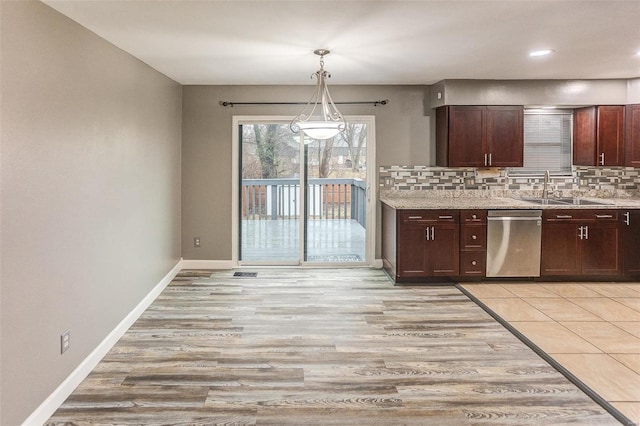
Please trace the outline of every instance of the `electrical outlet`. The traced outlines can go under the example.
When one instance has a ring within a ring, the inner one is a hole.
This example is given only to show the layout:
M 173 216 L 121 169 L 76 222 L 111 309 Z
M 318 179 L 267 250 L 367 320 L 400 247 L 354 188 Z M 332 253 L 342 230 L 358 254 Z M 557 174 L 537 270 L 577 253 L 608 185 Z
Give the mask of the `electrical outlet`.
M 63 332 L 60 337 L 61 349 L 61 355 L 65 352 L 70 349 L 70 330 L 66 330 L 68 331 Z
M 194 240 L 194 247 L 200 247 L 201 243 L 200 245 L 200 239 L 199 237 L 195 237 Z

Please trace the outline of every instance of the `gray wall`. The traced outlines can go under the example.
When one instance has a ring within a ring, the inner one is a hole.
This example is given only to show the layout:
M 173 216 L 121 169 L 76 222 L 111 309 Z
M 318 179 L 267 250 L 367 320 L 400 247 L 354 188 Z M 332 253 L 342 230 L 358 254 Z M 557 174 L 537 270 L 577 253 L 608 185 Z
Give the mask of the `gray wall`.
M 184 86 L 183 91 L 183 203 L 182 220 L 183 258 L 191 259 L 230 260 L 232 256 L 231 240 L 232 142 L 232 115 L 296 115 L 303 106 L 247 106 L 221 107 L 219 101 L 252 102 L 279 102 L 308 101 L 314 89 L 313 85 L 305 86 Z M 340 111 L 347 115 L 376 115 L 377 165 L 399 165 L 430 164 L 435 161 L 435 148 L 430 142 L 430 123 L 424 112 L 425 93 L 428 94 L 428 88 L 420 86 L 330 86 L 330 91 L 335 101 L 360 101 L 390 99 L 387 106 L 340 106 Z M 201 248 L 193 248 L 193 239 L 196 235 L 201 238 Z
M 629 79 L 627 86 L 628 87 L 627 104 L 640 104 L 640 78 Z
M 180 257 L 180 230 L 181 86 L 41 3 L 28 1 L 12 2 L 1 2 L 1 186 L 1 402 L 1 425 L 19 425 L 47 397 L 177 263 Z M 70 328 L 73 344 L 67 353 L 60 355 L 59 335 Z
M 627 79 L 615 79 L 613 80 L 444 80 L 432 86 L 431 95 L 431 103 L 433 108 L 444 105 L 514 105 L 537 106 L 551 105 L 560 106 L 601 105 L 619 105 L 627 103 L 628 94 Z M 443 95 L 438 100 L 438 93 Z

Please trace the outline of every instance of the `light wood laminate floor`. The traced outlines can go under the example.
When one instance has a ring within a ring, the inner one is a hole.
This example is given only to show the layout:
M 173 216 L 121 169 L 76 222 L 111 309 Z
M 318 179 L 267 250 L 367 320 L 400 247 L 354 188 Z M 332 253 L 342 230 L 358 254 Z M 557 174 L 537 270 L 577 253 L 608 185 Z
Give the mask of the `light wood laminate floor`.
M 232 271 L 182 271 L 49 420 L 47 425 L 96 424 L 220 424 L 377 425 L 576 424 L 611 425 L 620 423 L 453 286 L 394 287 L 381 271 L 362 269 L 262 269 L 256 278 L 232 278 Z
M 623 282 L 619 283 L 600 282 L 596 283 L 545 283 L 502 282 L 498 283 L 466 284 L 460 285 L 501 318 L 506 321 L 585 384 L 635 423 L 640 425 L 640 283 Z

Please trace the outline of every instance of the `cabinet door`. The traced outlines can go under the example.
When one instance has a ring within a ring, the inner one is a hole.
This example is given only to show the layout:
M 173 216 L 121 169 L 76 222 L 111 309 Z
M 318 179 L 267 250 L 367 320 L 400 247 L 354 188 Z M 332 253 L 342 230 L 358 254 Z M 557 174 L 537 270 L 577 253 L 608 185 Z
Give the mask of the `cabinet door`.
M 573 119 L 573 164 L 577 165 L 592 166 L 596 165 L 596 107 L 587 107 L 574 110 Z
M 541 275 L 545 276 L 562 275 L 580 275 L 580 241 L 578 237 L 578 225 L 567 223 L 543 223 L 542 230 L 541 271 Z
M 635 105 L 627 105 L 625 108 L 625 165 L 629 167 L 640 167 L 640 104 Z
M 489 166 L 500 167 L 523 167 L 523 153 L 524 151 L 523 140 L 524 129 L 523 124 L 523 107 L 519 106 L 487 106 L 487 125 L 486 129 L 487 149 L 489 160 Z
M 618 223 L 594 223 L 584 226 L 583 237 L 581 241 L 581 257 L 582 275 L 620 275 L 622 264 L 619 249 L 619 234 Z
M 621 237 L 623 241 L 624 271 L 625 275 L 630 276 L 640 276 L 640 210 L 630 210 L 623 212 L 624 223 L 621 226 Z
M 459 271 L 459 225 L 456 223 L 448 223 L 444 224 L 438 224 L 433 226 L 433 239 L 427 243 L 428 270 L 430 276 L 449 276 L 458 275 Z
M 397 246 L 397 275 L 400 277 L 421 277 L 427 275 L 426 238 L 427 227 L 423 226 L 402 225 L 398 227 Z
M 597 164 L 603 166 L 619 166 L 623 165 L 623 154 L 624 106 L 599 106 L 597 110 Z
M 485 122 L 486 107 L 482 106 L 450 106 L 449 111 L 448 136 L 449 136 L 448 151 L 448 166 L 453 167 L 483 167 L 486 143 Z

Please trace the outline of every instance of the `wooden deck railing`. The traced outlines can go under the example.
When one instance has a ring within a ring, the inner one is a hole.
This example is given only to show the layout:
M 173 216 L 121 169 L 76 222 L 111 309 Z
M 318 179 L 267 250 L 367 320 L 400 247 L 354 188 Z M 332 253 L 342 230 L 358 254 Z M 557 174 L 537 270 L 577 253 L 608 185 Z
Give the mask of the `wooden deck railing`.
M 315 178 L 308 181 L 307 194 L 307 209 L 310 219 L 354 219 L 365 227 L 366 209 L 366 184 L 362 179 L 344 178 L 333 179 L 325 178 Z M 260 220 L 269 219 L 273 220 L 298 218 L 301 213 L 299 195 L 299 179 L 242 179 L 242 219 L 253 220 Z

